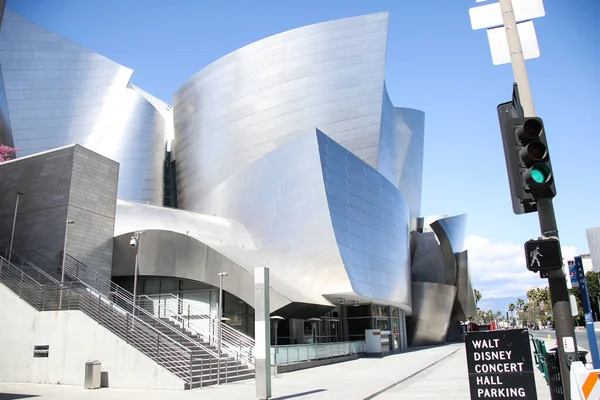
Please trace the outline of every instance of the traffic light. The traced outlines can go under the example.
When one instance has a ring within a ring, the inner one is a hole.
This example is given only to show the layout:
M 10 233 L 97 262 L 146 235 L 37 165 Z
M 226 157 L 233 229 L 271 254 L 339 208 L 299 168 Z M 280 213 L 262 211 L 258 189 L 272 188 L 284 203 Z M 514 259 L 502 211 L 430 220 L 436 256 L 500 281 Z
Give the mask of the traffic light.
M 521 174 L 523 178 L 524 190 L 532 194 L 535 199 L 548 198 L 553 198 L 556 194 L 553 177 L 545 134 L 543 121 L 539 118 L 515 118 L 505 121 L 506 129 L 513 131 L 517 140 L 516 145 L 520 160 Z
M 539 118 L 533 117 L 516 117 L 512 103 L 505 103 L 498 106 L 499 119 L 501 128 L 507 169 L 513 202 L 513 209 L 516 214 L 528 213 L 537 211 L 536 200 L 544 198 L 553 198 L 556 193 L 552 169 L 545 134 L 543 121 Z
M 554 238 L 539 238 L 541 239 L 527 241 L 524 246 L 526 262 L 526 265 L 529 270 L 535 272 L 544 272 L 552 270 L 562 269 L 563 261 L 560 243 L 558 239 Z

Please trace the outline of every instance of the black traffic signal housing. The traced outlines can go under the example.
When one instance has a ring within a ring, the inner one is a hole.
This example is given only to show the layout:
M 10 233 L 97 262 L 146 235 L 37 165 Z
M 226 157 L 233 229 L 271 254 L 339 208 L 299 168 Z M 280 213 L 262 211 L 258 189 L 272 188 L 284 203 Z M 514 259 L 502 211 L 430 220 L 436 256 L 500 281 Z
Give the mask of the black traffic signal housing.
M 524 245 L 526 265 L 529 270 L 535 272 L 544 272 L 561 269 L 563 265 L 563 261 L 561 247 L 559 240 L 556 238 L 540 238 L 536 240 L 529 240 Z
M 540 118 L 519 116 L 512 102 L 498 105 L 498 113 L 504 147 L 504 150 L 514 213 L 519 214 L 537 211 L 536 199 L 553 198 L 556 194 L 554 180 L 543 122 Z

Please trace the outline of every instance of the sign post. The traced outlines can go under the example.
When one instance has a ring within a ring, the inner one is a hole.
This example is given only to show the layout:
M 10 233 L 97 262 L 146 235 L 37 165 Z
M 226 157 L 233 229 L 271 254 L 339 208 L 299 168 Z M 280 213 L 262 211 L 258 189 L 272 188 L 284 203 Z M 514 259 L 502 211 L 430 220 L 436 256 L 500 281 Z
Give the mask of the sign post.
M 506 330 L 483 332 L 469 332 L 465 336 L 471 399 L 492 398 L 516 398 L 532 400 L 537 400 L 537 396 L 529 337 L 527 329 Z
M 574 256 L 574 265 L 576 269 L 576 275 L 578 279 L 578 283 L 579 293 L 584 313 L 588 340 L 594 368 L 599 370 L 600 366 L 600 360 L 598 346 L 594 327 L 590 301 L 589 296 L 587 282 L 584 271 L 581 256 Z
M 270 330 L 270 306 L 269 293 L 270 289 L 269 278 L 269 269 L 264 267 L 257 267 L 254 271 L 255 299 L 255 368 L 256 398 L 260 400 L 265 400 L 271 398 L 271 359 L 270 355 L 271 351 Z

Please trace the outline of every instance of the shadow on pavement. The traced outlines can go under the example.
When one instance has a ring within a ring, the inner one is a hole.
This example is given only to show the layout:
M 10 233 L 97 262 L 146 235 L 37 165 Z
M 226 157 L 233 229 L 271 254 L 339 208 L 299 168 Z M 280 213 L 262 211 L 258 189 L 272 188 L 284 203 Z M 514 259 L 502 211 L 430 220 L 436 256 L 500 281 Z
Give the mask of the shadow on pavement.
M 328 389 L 317 389 L 315 390 L 307 391 L 294 394 L 271 398 L 271 400 L 285 400 L 308 395 L 326 391 Z M 0 400 L 5 400 L 1 398 L 0 396 Z
M 14 400 L 31 398 L 35 397 L 39 397 L 39 395 L 23 394 L 2 393 L 1 393 L 0 394 L 0 400 Z
M 460 341 L 456 341 L 454 342 L 448 342 L 440 344 L 428 345 L 410 347 L 405 350 L 396 352 L 386 355 L 386 357 L 405 354 L 423 350 L 446 347 L 450 345 L 457 344 L 463 344 L 465 343 Z

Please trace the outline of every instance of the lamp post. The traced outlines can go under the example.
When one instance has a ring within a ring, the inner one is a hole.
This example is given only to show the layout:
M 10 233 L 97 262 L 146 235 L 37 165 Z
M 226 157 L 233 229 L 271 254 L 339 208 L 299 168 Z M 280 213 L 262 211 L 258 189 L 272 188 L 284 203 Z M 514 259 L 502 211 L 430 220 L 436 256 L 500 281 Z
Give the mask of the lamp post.
M 17 192 L 15 207 L 13 219 L 12 229 L 10 242 L 8 258 L 10 262 L 12 252 L 16 223 L 17 214 L 18 212 L 19 198 L 22 194 L 23 196 L 25 194 L 21 192 Z
M 277 367 L 278 369 L 277 363 L 277 359 L 278 337 L 278 325 L 279 321 L 286 319 L 280 316 L 272 316 L 270 318 L 273 323 L 274 329 L 274 341 L 275 345 L 274 360 L 274 376 L 277 377 Z
M 317 322 L 319 322 L 322 320 L 319 318 L 311 318 L 305 321 L 310 322 L 311 322 L 312 330 L 313 343 L 316 345 L 318 340 L 317 333 Z
M 64 283 L 65 274 L 66 258 L 67 253 L 68 233 L 69 225 L 76 223 L 74 221 L 67 218 L 65 222 L 65 236 L 63 248 L 63 256 L 61 270 L 61 288 L 59 300 L 59 310 L 62 306 L 62 296 L 64 289 L 63 285 Z
M 218 272 L 219 278 L 219 292 L 218 315 L 218 344 L 217 348 L 218 362 L 217 379 L 219 385 L 220 383 L 220 371 L 221 353 L 222 333 L 223 301 L 223 280 L 224 276 L 228 276 L 228 272 Z
M 140 237 L 143 233 L 143 232 L 138 231 L 131 237 L 130 244 L 131 247 L 135 248 L 136 252 L 135 256 L 134 275 L 133 293 L 132 306 L 132 326 L 131 330 L 134 331 L 135 321 L 135 313 L 137 290 L 137 281 L 139 270 L 139 259 L 138 255 L 139 251 Z

